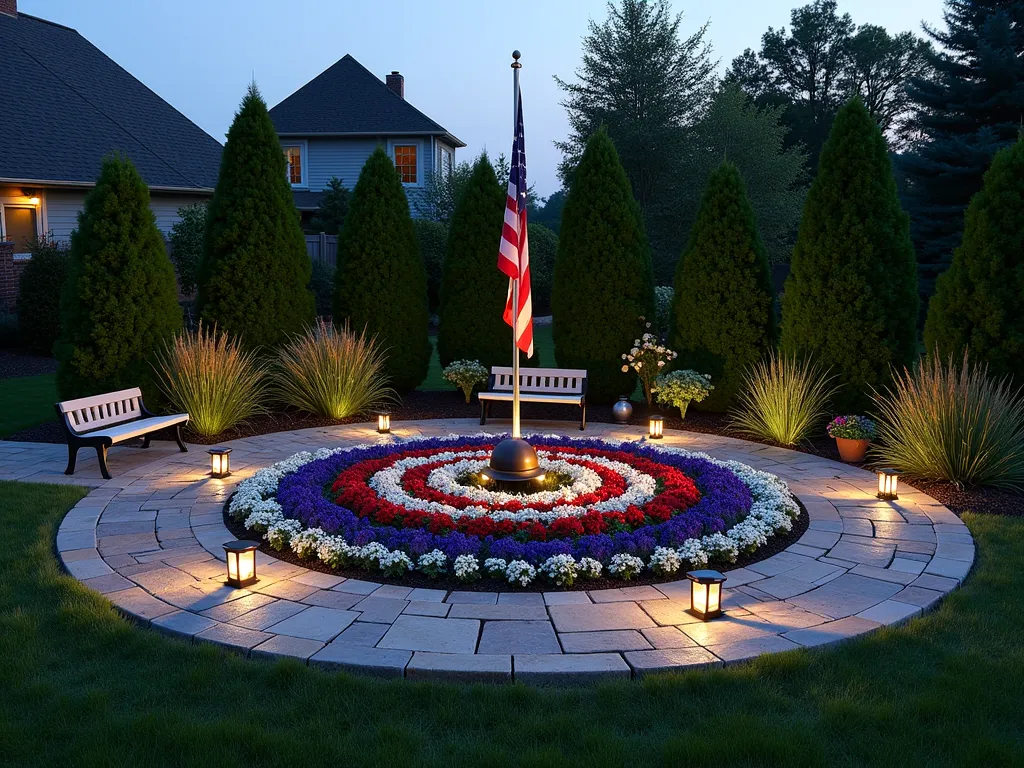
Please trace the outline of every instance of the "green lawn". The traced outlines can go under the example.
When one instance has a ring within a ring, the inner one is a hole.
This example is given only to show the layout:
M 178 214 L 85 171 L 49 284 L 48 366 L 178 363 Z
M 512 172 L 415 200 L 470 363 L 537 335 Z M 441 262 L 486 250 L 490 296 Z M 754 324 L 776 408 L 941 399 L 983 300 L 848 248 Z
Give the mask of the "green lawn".
M 547 325 L 534 325 L 534 337 L 535 355 L 539 360 L 539 365 L 545 367 L 556 367 L 552 334 L 552 325 Z M 427 378 L 417 389 L 424 390 L 454 389 L 454 387 L 443 379 L 441 374 L 442 370 L 437 350 L 437 337 L 433 336 L 430 340 L 433 347 Z M 511 363 L 511 344 L 512 340 L 510 328 L 509 341 L 509 363 Z
M 0 410 L 0 438 L 5 437 L 15 432 L 55 419 L 54 404 L 58 400 L 56 388 L 56 377 L 53 373 L 34 376 L 0 379 L 0 403 L 4 404 Z
M 312 670 L 294 662 L 250 662 L 213 647 L 191 646 L 130 625 L 104 600 L 62 573 L 53 555 L 54 530 L 62 514 L 83 494 L 79 489 L 0 482 L 0 529 L 6 533 L 0 560 L 0 758 L 9 765 L 396 765 L 553 766 L 576 765 L 1020 765 L 1024 739 L 1020 692 L 1024 689 L 1024 520 L 966 515 L 979 547 L 979 563 L 966 585 L 925 618 L 828 651 L 776 655 L 739 667 L 587 689 L 536 690 L 524 687 L 462 687 L 366 679 Z

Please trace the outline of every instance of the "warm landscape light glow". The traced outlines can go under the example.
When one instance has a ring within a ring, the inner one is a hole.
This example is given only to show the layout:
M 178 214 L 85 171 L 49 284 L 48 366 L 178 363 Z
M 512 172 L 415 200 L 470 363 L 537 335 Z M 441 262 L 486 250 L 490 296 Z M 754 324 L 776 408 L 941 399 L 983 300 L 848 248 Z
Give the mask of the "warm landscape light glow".
M 224 478 L 230 475 L 230 464 L 229 455 L 232 449 L 230 448 L 212 448 L 208 450 L 211 459 L 211 476 L 215 478 Z
M 256 583 L 256 553 L 257 543 L 248 541 L 234 541 L 223 544 L 227 563 L 227 585 L 237 588 L 243 588 Z
M 687 573 L 687 577 L 691 582 L 691 602 L 690 613 L 705 621 L 721 616 L 721 593 L 722 585 L 726 579 L 725 575 L 713 570 L 700 570 Z
M 656 415 L 649 418 L 649 439 L 660 439 L 663 437 L 664 421 L 664 416 Z
M 898 499 L 898 483 L 899 473 L 893 469 L 882 469 L 877 472 L 878 480 L 878 487 L 877 498 L 884 500 L 894 500 Z
M 379 412 L 377 415 L 377 433 L 386 434 L 390 433 L 391 428 L 390 419 L 390 414 L 385 412 Z

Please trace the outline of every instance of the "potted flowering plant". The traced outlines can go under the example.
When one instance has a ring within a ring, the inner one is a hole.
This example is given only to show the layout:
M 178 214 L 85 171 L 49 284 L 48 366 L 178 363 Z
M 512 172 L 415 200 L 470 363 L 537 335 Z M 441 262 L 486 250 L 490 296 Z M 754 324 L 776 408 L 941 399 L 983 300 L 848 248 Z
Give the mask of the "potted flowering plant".
M 681 418 L 685 418 L 687 408 L 690 401 L 699 402 L 704 400 L 714 388 L 709 375 L 700 373 L 691 369 L 674 371 L 657 377 L 655 383 L 658 403 L 678 408 L 680 412 Z
M 848 415 L 835 417 L 827 426 L 827 431 L 830 436 L 836 439 L 838 449 L 842 460 L 851 463 L 858 463 L 863 461 L 870 443 L 875 437 L 877 432 L 875 423 L 866 417 L 857 415 Z
M 488 370 L 478 360 L 457 360 L 448 365 L 442 372 L 442 377 L 462 390 L 466 403 L 470 403 L 472 394 L 475 387 L 484 383 L 488 380 L 489 374 Z
M 643 331 L 641 337 L 634 340 L 633 346 L 628 352 L 621 355 L 623 361 L 622 372 L 626 373 L 632 368 L 639 376 L 648 406 L 653 404 L 653 394 L 656 389 L 655 381 L 664 366 L 670 361 L 677 357 L 677 353 L 662 345 L 657 336 L 649 331 L 651 325 L 642 315 L 639 319 Z

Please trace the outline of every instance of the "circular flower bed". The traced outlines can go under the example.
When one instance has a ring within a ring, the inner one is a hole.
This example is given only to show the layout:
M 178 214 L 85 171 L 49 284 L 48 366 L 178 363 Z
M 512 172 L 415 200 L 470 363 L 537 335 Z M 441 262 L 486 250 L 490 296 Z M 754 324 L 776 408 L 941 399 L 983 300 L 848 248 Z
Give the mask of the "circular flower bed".
M 519 495 L 491 489 L 480 474 L 499 435 L 453 436 L 297 454 L 242 481 L 229 505 L 229 514 L 266 538 L 278 550 L 288 547 L 300 558 L 318 558 L 334 569 L 357 564 L 396 578 L 414 570 L 432 577 L 448 573 L 465 582 L 486 576 L 525 586 L 540 577 L 560 586 L 603 575 L 626 580 L 646 569 L 668 577 L 683 568 L 734 562 L 739 555 L 763 546 L 775 532 L 790 529 L 800 510 L 783 480 L 740 463 L 718 461 L 707 455 L 641 442 L 622 442 L 537 435 L 529 437 L 547 474 L 558 479 L 557 486 Z

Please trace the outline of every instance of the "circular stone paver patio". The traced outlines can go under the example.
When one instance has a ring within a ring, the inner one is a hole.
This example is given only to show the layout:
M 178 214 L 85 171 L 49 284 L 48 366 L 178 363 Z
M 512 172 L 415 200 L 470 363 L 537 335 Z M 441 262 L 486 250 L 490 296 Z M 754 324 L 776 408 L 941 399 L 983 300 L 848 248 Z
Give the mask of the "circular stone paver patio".
M 688 581 L 577 592 L 465 592 L 383 585 L 316 572 L 257 553 L 259 583 L 246 590 L 225 587 L 222 543 L 234 539 L 224 526 L 222 508 L 236 483 L 254 471 L 302 450 L 369 443 L 380 439 L 369 425 L 349 425 L 256 436 L 231 442 L 233 474 L 228 480 L 212 480 L 204 447 L 164 456 L 118 475 L 118 458 L 110 464 L 115 478 L 89 493 L 61 522 L 56 545 L 66 570 L 138 622 L 188 641 L 220 644 L 255 658 L 293 657 L 314 666 L 382 676 L 427 679 L 573 683 L 740 662 L 765 653 L 833 643 L 922 614 L 963 581 L 974 560 L 974 540 L 961 520 L 929 496 L 907 487 L 896 502 L 877 501 L 875 475 L 861 469 L 806 454 L 713 435 L 667 431 L 664 443 L 750 464 L 785 478 L 810 515 L 809 528 L 797 544 L 756 564 L 726 572 L 722 617 L 704 624 L 689 615 Z M 398 422 L 393 431 L 398 438 L 481 432 L 474 419 Z M 591 423 L 585 435 L 638 440 L 642 428 Z M 575 424 L 537 422 L 532 431 L 578 434 Z M 509 428 L 500 423 L 486 431 L 501 432 Z

